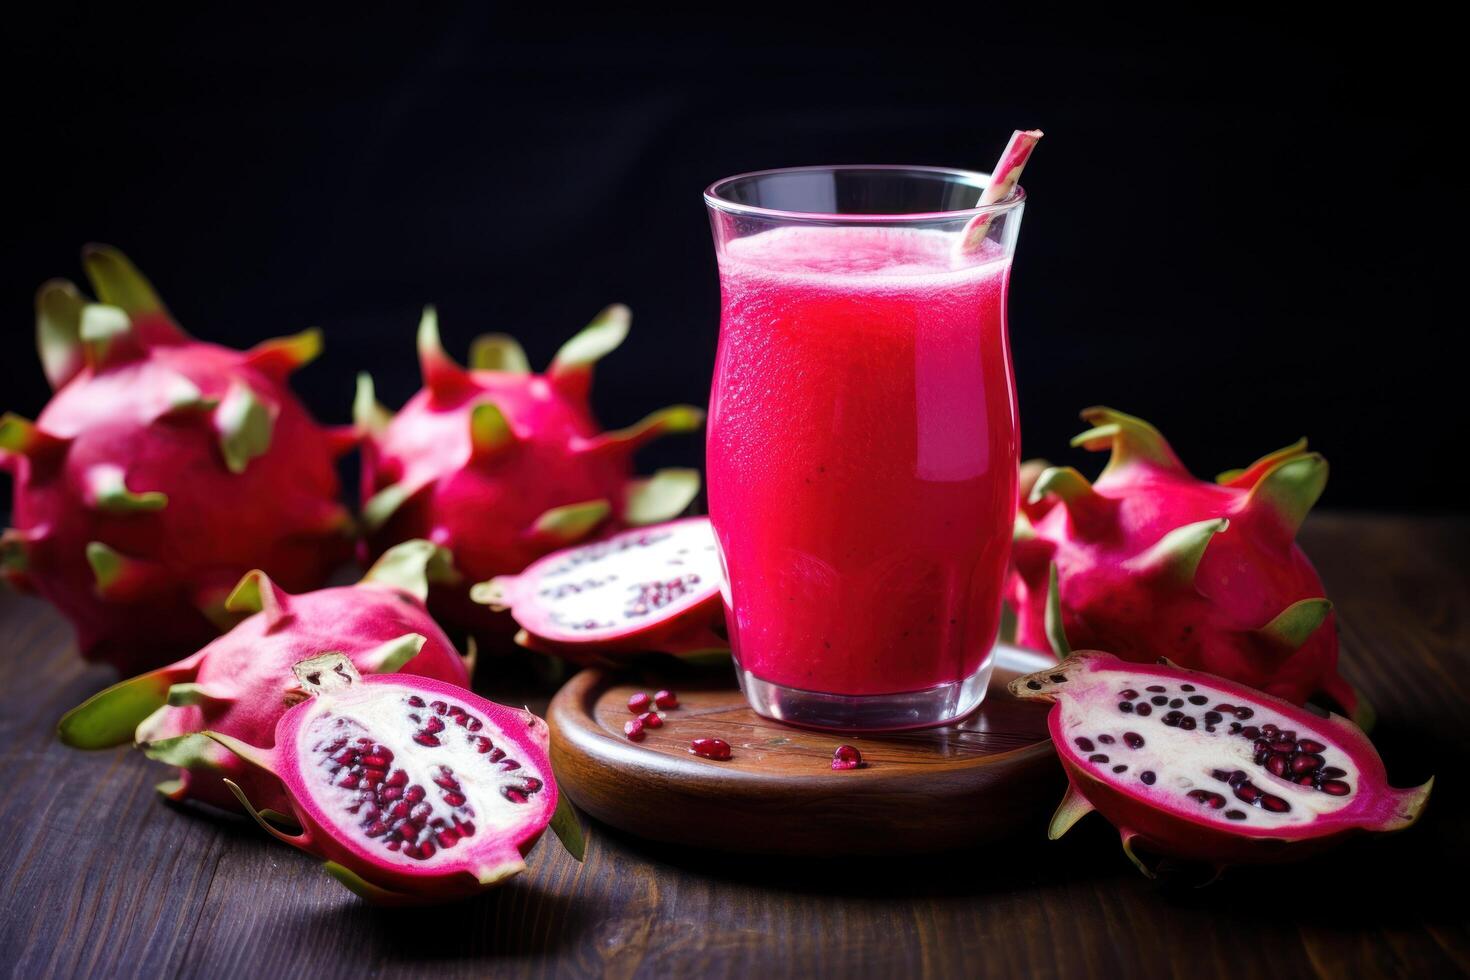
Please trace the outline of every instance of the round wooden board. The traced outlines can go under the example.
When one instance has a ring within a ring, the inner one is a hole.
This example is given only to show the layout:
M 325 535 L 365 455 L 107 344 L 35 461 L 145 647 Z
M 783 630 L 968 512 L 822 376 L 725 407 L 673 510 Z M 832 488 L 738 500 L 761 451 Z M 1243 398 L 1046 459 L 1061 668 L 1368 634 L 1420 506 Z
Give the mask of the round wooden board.
M 675 680 L 652 674 L 586 669 L 572 678 L 551 701 L 552 759 L 559 785 L 578 807 L 599 820 L 639 837 L 691 846 L 747 852 L 813 855 L 892 854 L 942 851 L 992 840 L 1031 825 L 1059 799 L 1064 781 L 1046 732 L 1047 706 L 1017 701 L 1004 690 L 1008 680 L 1056 661 L 1032 652 L 1001 646 L 986 701 L 957 724 L 927 730 L 862 736 L 806 731 L 760 717 L 750 710 L 729 672 Z M 651 693 L 661 685 L 677 691 L 681 706 L 664 714 L 665 724 L 636 744 L 624 736 L 628 697 L 640 690 Z M 709 761 L 688 752 L 692 738 L 721 737 L 733 747 L 730 761 Z M 846 743 L 859 747 L 866 764 L 862 769 L 835 772 L 829 767 L 835 746 Z

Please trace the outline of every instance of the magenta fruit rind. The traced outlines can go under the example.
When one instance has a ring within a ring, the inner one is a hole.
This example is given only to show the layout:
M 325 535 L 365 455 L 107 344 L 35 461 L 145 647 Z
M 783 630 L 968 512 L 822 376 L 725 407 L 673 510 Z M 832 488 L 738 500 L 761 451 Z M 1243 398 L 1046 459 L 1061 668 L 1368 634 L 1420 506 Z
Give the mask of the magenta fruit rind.
M 282 812 L 287 806 L 283 787 L 267 775 L 242 767 L 236 758 L 199 734 L 206 728 L 249 741 L 269 742 L 286 707 L 302 697 L 291 665 L 330 649 L 346 653 L 360 672 L 420 674 L 466 687 L 472 664 L 459 654 L 422 605 L 431 579 L 449 574 L 446 553 L 426 541 L 410 541 L 387 551 L 358 584 L 290 596 L 259 569 L 246 574 L 224 602 L 224 608 L 246 617 L 230 631 L 185 660 L 113 685 L 66 714 L 57 728 L 62 742 L 77 748 L 96 749 L 132 742 L 152 758 L 181 768 L 178 778 L 160 786 L 160 791 L 174 800 L 194 799 L 235 810 L 239 804 L 223 780 L 237 781 L 258 806 Z
M 1233 864 L 1274 862 L 1304 858 L 1359 832 L 1394 832 L 1410 826 L 1421 814 L 1434 780 L 1406 791 L 1389 787 L 1381 759 L 1359 728 L 1337 714 L 1327 718 L 1229 680 L 1167 664 L 1132 664 L 1106 653 L 1083 650 L 1054 667 L 1012 681 L 1008 689 L 1019 698 L 1053 702 L 1047 723 L 1070 786 L 1050 825 L 1049 836 L 1055 840 L 1094 808 L 1118 828 L 1126 853 L 1146 873 L 1152 873 L 1144 854 L 1223 868 Z
M 690 657 L 728 649 L 728 643 L 714 630 L 723 617 L 720 590 L 723 579 L 713 531 L 707 518 L 697 517 L 624 532 L 596 542 L 557 552 L 536 561 L 518 576 L 500 576 L 472 587 L 471 599 L 498 611 L 508 609 L 521 629 L 516 641 L 526 647 L 584 662 L 607 659 L 613 655 L 655 651 Z
M 1102 474 L 1093 482 L 1071 467 L 1023 465 L 1024 486 L 1006 591 L 1009 605 L 1016 611 L 1016 642 L 1064 656 L 1069 648 L 1103 648 L 1129 661 L 1146 662 L 1163 648 L 1180 664 L 1231 678 L 1299 704 L 1316 695 L 1326 695 L 1363 727 L 1371 726 L 1372 707 L 1337 674 L 1338 643 L 1334 615 L 1318 575 L 1293 537 L 1326 485 L 1328 463 L 1301 440 L 1211 484 L 1191 477 L 1157 429 L 1140 419 L 1101 406 L 1081 413 L 1093 427 L 1075 438 L 1072 445 L 1111 452 Z
M 370 377 L 361 374 L 353 414 L 364 441 L 363 518 L 374 551 L 408 538 L 427 538 L 452 551 L 457 568 L 473 582 L 518 572 L 545 554 L 619 528 L 657 523 L 681 514 L 700 491 L 698 471 L 668 468 L 646 477 L 633 477 L 632 456 L 637 449 L 660 435 L 697 431 L 705 413 L 688 404 L 664 408 L 625 429 L 602 432 L 588 405 L 593 366 L 626 338 L 631 314 L 615 304 L 562 347 L 545 374 L 532 374 L 524 350 L 506 334 L 489 335 L 474 342 L 469 369 L 457 365 L 442 348 L 436 311 L 425 309 L 417 337 L 424 387 L 395 416 L 377 403 Z M 430 601 L 436 615 L 477 632 L 504 632 L 507 621 L 466 600 L 463 589 L 438 589 Z
M 44 596 L 74 624 L 83 657 L 113 664 L 126 676 L 195 649 L 233 623 L 221 602 L 239 576 L 257 566 L 295 590 L 314 588 L 349 551 L 354 524 L 339 501 L 334 459 L 354 446 L 356 434 L 320 428 L 288 389 L 287 376 L 316 357 L 322 346 L 318 330 L 266 342 L 245 353 L 194 340 L 177 326 L 144 276 L 116 249 L 93 244 L 82 259 L 99 301 L 88 301 L 74 285 L 57 279 L 42 285 L 36 300 L 39 357 L 55 393 L 35 423 L 10 414 L 0 418 L 0 467 L 15 478 L 15 528 L 0 532 L 0 578 Z
M 234 782 L 229 787 L 268 833 L 323 860 L 331 874 L 367 900 L 384 904 L 430 903 L 467 897 L 523 871 L 524 858 L 549 825 L 571 837 L 564 841 L 579 859 L 583 845 L 574 816 L 561 801 L 548 758 L 549 732 L 544 722 L 527 711 L 494 704 L 464 689 L 434 679 L 401 675 L 359 676 L 349 659 L 331 652 L 293 667 L 306 699 L 282 715 L 274 734 L 274 747 L 262 747 L 212 730 L 204 733 L 252 767 L 272 775 L 287 788 L 289 809 L 301 831 L 292 834 L 264 819 Z

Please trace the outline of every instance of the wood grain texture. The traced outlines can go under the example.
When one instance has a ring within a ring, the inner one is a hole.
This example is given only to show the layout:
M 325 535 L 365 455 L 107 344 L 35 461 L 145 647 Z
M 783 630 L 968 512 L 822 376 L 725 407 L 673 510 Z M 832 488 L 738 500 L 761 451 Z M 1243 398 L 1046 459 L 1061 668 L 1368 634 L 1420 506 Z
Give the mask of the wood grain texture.
M 1465 760 L 1470 749 L 1469 520 L 1327 515 L 1311 519 L 1302 536 L 1342 614 L 1345 674 L 1372 697 L 1380 718 L 1376 735 L 1396 784 L 1410 785 L 1437 774 L 1435 795 L 1422 822 L 1403 836 L 1359 841 L 1310 864 L 1234 874 L 1208 890 L 1172 891 L 1141 878 L 1124 859 L 1109 826 L 1092 816 L 1055 844 L 1039 825 L 993 845 L 928 857 L 817 860 L 756 858 L 648 844 L 589 821 L 587 860 L 580 866 L 547 841 L 532 855 L 530 871 L 496 893 L 437 910 L 381 911 L 363 906 L 307 859 L 243 822 L 171 807 L 152 795 L 165 770 L 129 750 L 77 753 L 57 744 L 52 729 L 61 713 L 110 680 L 108 670 L 79 663 L 64 623 L 38 601 L 0 594 L 0 962 L 16 977 L 454 976 L 575 977 L 1079 976 L 1216 977 L 1450 976 L 1470 973 L 1470 916 L 1457 892 L 1470 871 Z M 549 692 L 498 666 L 483 673 L 490 695 L 544 710 Z
M 664 675 L 586 670 L 569 680 L 549 706 L 553 763 L 560 786 L 586 814 L 643 839 L 740 852 L 818 856 L 929 853 L 976 846 L 1041 823 L 1065 786 L 1047 734 L 1047 705 L 1019 701 L 1004 689 L 1010 679 L 1055 661 L 1012 649 L 1023 665 L 998 664 L 985 703 L 958 723 L 926 730 L 857 736 L 802 730 L 760 717 L 749 708 L 728 669 L 677 684 Z M 665 687 L 678 691 L 680 707 L 661 713 L 665 723 L 635 743 L 625 737 L 629 696 Z M 689 745 L 696 738 L 721 738 L 734 748 L 730 760 L 716 762 L 691 755 Z M 844 773 L 831 770 L 832 751 L 843 742 L 859 747 L 866 765 Z

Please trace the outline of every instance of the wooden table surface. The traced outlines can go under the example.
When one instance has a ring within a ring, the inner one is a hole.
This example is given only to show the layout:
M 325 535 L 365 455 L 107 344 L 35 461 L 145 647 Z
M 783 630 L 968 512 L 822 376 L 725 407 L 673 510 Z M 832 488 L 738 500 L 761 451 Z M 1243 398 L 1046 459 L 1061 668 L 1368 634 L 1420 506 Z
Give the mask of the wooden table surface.
M 1055 844 L 1044 839 L 1044 819 L 1005 846 L 939 857 L 888 861 L 753 859 L 648 845 L 588 821 L 587 861 L 579 866 L 548 839 L 533 853 L 528 872 L 497 892 L 455 907 L 381 911 L 363 905 L 301 854 L 269 839 L 252 824 L 165 805 L 152 791 L 166 771 L 129 749 L 82 753 L 62 748 L 52 733 L 58 716 L 110 680 L 108 669 L 81 664 L 64 621 L 36 600 L 0 594 L 0 898 L 0 967 L 19 977 L 386 975 L 680 977 L 1177 975 L 1195 978 L 1268 976 L 1465 975 L 1470 969 L 1465 759 L 1470 752 L 1470 610 L 1466 601 L 1470 519 L 1327 515 L 1312 518 L 1302 536 L 1341 612 L 1345 676 L 1370 695 L 1380 715 L 1376 736 L 1397 785 L 1412 785 L 1436 774 L 1435 794 L 1421 823 L 1399 837 L 1365 840 L 1299 866 L 1237 872 L 1205 890 L 1172 890 L 1140 877 L 1122 856 L 1113 831 L 1095 815 Z M 483 683 L 482 689 L 511 701 L 528 693 Z M 540 711 L 549 691 L 529 701 Z

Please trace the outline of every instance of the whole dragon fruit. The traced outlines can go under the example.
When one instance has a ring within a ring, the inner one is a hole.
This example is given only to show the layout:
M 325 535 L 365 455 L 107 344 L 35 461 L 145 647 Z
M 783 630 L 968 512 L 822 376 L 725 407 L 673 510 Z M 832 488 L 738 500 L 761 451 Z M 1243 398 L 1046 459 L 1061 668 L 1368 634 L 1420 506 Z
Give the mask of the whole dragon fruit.
M 76 748 L 97 749 L 133 742 L 151 758 L 180 767 L 179 778 L 158 785 L 159 791 L 174 800 L 195 799 L 228 809 L 238 809 L 236 798 L 225 786 L 225 778 L 242 785 L 256 805 L 289 814 L 289 805 L 282 785 L 198 733 L 209 730 L 268 745 L 278 721 L 294 701 L 302 699 L 292 665 L 330 650 L 347 655 L 360 672 L 420 674 L 466 688 L 470 670 L 424 607 L 430 576 L 447 568 L 448 555 L 423 540 L 406 542 L 388 551 L 357 585 L 329 588 L 294 596 L 287 594 L 259 570 L 247 573 L 225 603 L 228 611 L 250 614 L 232 630 L 181 662 L 115 684 L 65 715 L 58 726 L 61 741 Z
M 1326 694 L 1365 728 L 1372 723 L 1371 707 L 1337 673 L 1338 642 L 1332 611 L 1317 573 L 1293 538 L 1325 486 L 1329 469 L 1323 456 L 1306 451 L 1305 439 L 1207 483 L 1190 476 L 1159 432 L 1143 420 L 1099 406 L 1081 414 L 1093 427 L 1072 441 L 1090 450 L 1111 449 L 1111 458 L 1095 484 L 1070 467 L 1050 467 L 1037 476 L 1018 526 L 1006 596 L 1017 615 L 1016 639 L 1020 644 L 1065 655 L 1069 647 L 1106 650 L 1132 662 L 1146 662 L 1159 657 L 1235 680 L 1300 705 L 1315 694 Z
M 525 353 L 514 340 L 501 334 L 482 337 L 474 344 L 470 371 L 458 366 L 442 348 L 435 310 L 426 309 L 419 327 L 418 348 L 425 387 L 394 417 L 375 403 L 371 378 L 361 375 L 354 414 L 364 440 L 363 515 L 374 552 L 407 538 L 423 537 L 452 551 L 456 570 L 473 582 L 519 572 L 538 557 L 617 526 L 654 524 L 683 512 L 699 490 L 698 471 L 668 468 L 643 479 L 632 478 L 632 454 L 659 435 L 697 430 L 704 412 L 685 404 L 657 411 L 629 428 L 602 433 L 587 406 L 594 362 L 616 348 L 628 334 L 630 314 L 624 306 L 611 306 L 559 350 L 544 376 L 530 373 Z M 507 621 L 468 601 L 468 584 L 434 591 L 430 605 L 438 616 L 477 632 L 507 630 Z
M 0 535 L 0 570 L 13 585 L 41 594 L 74 623 L 83 657 L 112 663 L 125 675 L 165 662 L 201 645 L 230 623 L 221 605 L 240 575 L 257 566 L 295 590 L 315 587 L 350 551 L 351 519 L 339 500 L 334 458 L 352 447 L 356 436 L 319 427 L 287 388 L 286 376 L 318 355 L 322 340 L 315 329 L 241 352 L 193 340 L 177 327 L 147 281 L 120 251 L 104 246 L 88 246 L 82 261 L 100 301 L 88 302 L 70 282 L 55 280 L 42 285 L 37 298 L 37 330 L 41 359 L 55 394 L 34 424 L 11 413 L 0 419 L 0 466 L 15 478 L 14 527 Z

